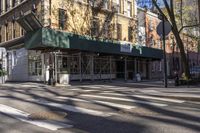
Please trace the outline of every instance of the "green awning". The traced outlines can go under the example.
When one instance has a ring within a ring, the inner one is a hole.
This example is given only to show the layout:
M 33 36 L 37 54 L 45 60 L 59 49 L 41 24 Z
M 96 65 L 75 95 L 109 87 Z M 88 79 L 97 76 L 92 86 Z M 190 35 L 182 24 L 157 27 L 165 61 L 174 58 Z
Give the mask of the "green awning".
M 141 49 L 140 50 L 133 46 L 130 51 L 125 52 L 121 50 L 122 46 L 124 46 L 124 45 L 117 41 L 103 40 L 96 39 L 88 36 L 82 36 L 70 33 L 55 30 L 46 28 L 42 28 L 34 32 L 29 32 L 26 36 L 25 43 L 25 47 L 28 49 L 42 50 L 47 48 L 52 49 L 50 48 L 57 49 L 72 49 L 77 50 L 94 52 L 112 54 L 116 54 L 133 56 L 151 58 L 157 59 L 161 59 L 163 58 L 163 54 L 162 50 L 150 48 L 148 47 L 141 47 Z

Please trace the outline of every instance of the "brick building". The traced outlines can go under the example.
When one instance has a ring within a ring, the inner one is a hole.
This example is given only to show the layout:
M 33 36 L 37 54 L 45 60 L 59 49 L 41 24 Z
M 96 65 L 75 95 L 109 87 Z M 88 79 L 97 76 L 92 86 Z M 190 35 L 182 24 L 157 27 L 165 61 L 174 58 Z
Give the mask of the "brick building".
M 162 41 L 158 35 L 157 36 L 156 29 L 157 25 L 162 21 L 158 18 L 158 15 L 146 9 L 143 9 L 138 7 L 138 18 L 143 19 L 138 21 L 139 22 L 140 30 L 142 26 L 143 28 L 143 34 L 139 34 L 139 39 L 143 38 L 143 39 L 138 41 L 141 42 L 146 46 L 160 49 L 163 49 L 162 42 Z M 183 70 L 181 62 L 181 60 L 179 50 L 172 32 L 166 38 L 166 44 L 167 64 L 168 77 L 173 77 L 174 71 L 178 71 L 181 74 Z M 191 68 L 199 65 L 199 61 L 200 61 L 199 57 L 198 46 L 198 41 L 197 41 L 191 37 L 184 33 L 181 34 L 181 35 L 185 48 L 189 63 Z M 153 61 L 151 67 L 152 65 L 152 71 L 154 76 L 157 77 L 161 77 L 163 69 L 163 63 L 160 61 Z
M 13 81 L 47 81 L 50 79 L 60 83 L 67 83 L 74 80 L 91 80 L 114 79 L 133 80 L 136 74 L 141 67 L 138 62 L 142 61 L 147 64 L 143 64 L 144 71 L 142 76 L 147 79 L 151 78 L 149 62 L 153 60 L 160 60 L 162 57 L 162 50 L 145 47 L 138 49 L 135 45 L 137 41 L 136 18 L 136 5 L 134 0 L 111 0 L 104 3 L 102 0 L 95 1 L 79 0 L 22 0 L 18 1 L 14 0 L 1 0 L 0 17 L 0 46 L 7 48 L 7 62 L 8 80 Z

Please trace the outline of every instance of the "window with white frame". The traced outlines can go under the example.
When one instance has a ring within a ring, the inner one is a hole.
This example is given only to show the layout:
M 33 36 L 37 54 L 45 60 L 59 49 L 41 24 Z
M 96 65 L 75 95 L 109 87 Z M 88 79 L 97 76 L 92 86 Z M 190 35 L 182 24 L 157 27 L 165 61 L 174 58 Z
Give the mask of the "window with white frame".
M 2 32 L 1 34 L 2 30 L 1 25 L 0 27 L 0 44 L 2 41 Z
M 17 4 L 17 0 L 12 0 L 12 7 L 15 7 Z
M 5 0 L 5 11 L 8 11 L 10 8 L 10 0 Z
M 1 15 L 3 11 L 3 6 L 2 8 L 3 4 L 3 2 L 2 4 L 3 0 L 0 0 L 0 15 Z
M 107 9 L 109 8 L 109 0 L 105 0 L 104 3 L 104 8 Z
M 12 38 L 13 40 L 16 36 L 16 22 L 14 21 L 12 21 Z
M 8 41 L 8 33 L 9 35 L 8 31 L 9 33 L 8 28 L 8 24 L 5 24 L 5 41 Z
M 132 17 L 132 5 L 130 1 L 128 1 L 127 4 L 127 13 L 128 17 Z
M 116 7 L 117 5 L 117 13 L 120 13 L 121 11 L 121 0 L 116 0 L 116 5 L 117 3 Z

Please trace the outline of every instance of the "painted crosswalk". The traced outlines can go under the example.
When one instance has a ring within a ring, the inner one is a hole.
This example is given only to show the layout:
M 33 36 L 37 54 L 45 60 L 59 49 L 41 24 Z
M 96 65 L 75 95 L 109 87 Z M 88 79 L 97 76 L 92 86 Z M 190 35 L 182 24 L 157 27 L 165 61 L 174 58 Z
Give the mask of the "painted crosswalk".
M 63 104 L 52 102 L 39 100 L 35 100 L 34 102 L 44 105 L 52 107 L 61 109 L 72 112 L 84 114 L 87 114 L 95 116 L 106 117 L 113 115 L 115 115 L 115 113 L 106 112 L 102 111 L 94 110 L 81 107 L 71 105 Z
M 105 96 L 95 95 L 83 94 L 80 96 L 85 97 L 95 98 L 104 99 L 115 100 L 128 102 L 132 102 L 137 103 L 150 105 L 164 107 L 165 106 L 169 106 L 167 104 L 159 103 L 150 102 L 137 100 L 126 98 L 113 97 L 109 96 Z
M 63 128 L 71 128 L 72 126 L 73 125 L 63 123 L 61 122 L 46 120 L 33 120 L 29 119 L 29 116 L 30 114 L 26 112 L 20 110 L 6 105 L 0 104 L 0 112 L 1 112 L 12 117 L 21 121 L 24 122 L 37 126 L 45 128 L 51 130 L 55 130 L 53 131 Z
M 151 96 L 143 95 L 134 95 L 124 94 L 116 93 L 112 93 L 102 92 L 104 93 L 99 93 L 105 95 L 120 96 L 127 96 L 131 97 L 129 96 L 133 97 L 145 99 L 156 100 L 169 102 L 178 103 L 183 103 L 186 101 L 182 100 L 178 100 L 166 98 L 155 97 Z
M 111 102 L 96 100 L 85 100 L 77 98 L 65 97 L 57 97 L 58 99 L 69 100 L 81 102 L 84 102 L 93 104 L 97 104 L 98 103 L 99 104 L 108 106 L 117 108 L 122 109 L 131 109 L 136 108 L 134 107 L 136 106 L 120 104 Z

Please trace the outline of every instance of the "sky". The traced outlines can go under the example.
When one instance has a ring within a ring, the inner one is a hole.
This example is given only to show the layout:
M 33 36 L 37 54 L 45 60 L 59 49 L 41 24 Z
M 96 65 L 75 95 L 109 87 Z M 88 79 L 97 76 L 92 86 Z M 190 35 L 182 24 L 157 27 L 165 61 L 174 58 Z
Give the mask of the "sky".
M 148 8 L 152 8 L 152 0 L 137 0 L 137 2 L 138 6 L 142 7 L 146 6 Z M 164 4 L 163 5 L 163 0 L 158 0 L 159 5 L 162 7 Z

